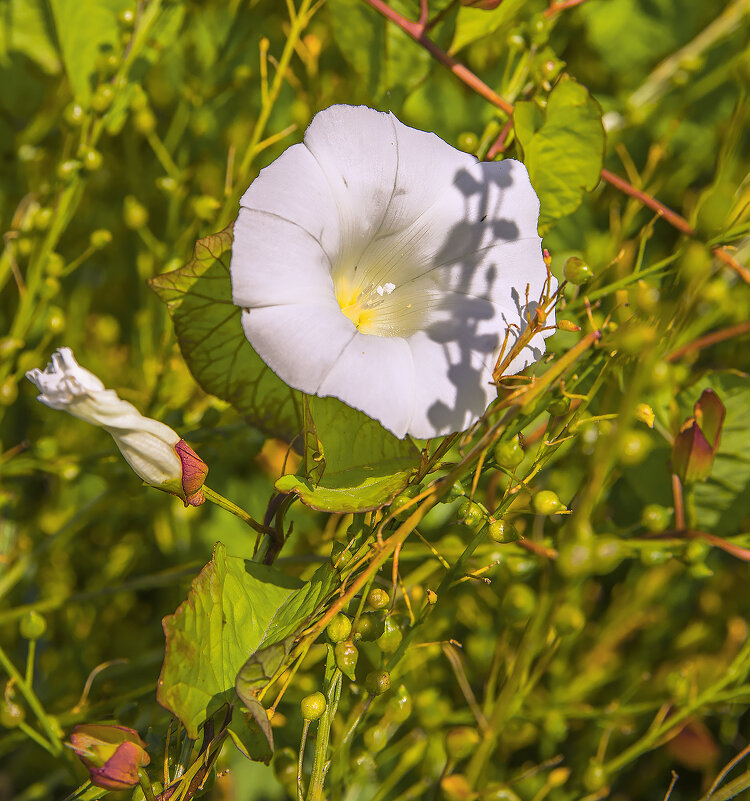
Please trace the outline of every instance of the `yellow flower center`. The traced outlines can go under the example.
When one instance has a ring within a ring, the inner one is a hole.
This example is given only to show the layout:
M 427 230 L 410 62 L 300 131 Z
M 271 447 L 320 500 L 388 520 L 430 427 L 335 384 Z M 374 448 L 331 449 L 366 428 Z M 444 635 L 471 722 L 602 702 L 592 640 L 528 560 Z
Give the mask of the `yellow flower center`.
M 358 291 L 346 282 L 341 282 L 336 291 L 336 296 L 343 314 L 353 321 L 356 327 L 364 333 L 376 333 L 373 329 L 377 328 L 378 308 L 383 302 L 396 288 L 392 281 L 377 285 L 372 281 L 364 290 Z

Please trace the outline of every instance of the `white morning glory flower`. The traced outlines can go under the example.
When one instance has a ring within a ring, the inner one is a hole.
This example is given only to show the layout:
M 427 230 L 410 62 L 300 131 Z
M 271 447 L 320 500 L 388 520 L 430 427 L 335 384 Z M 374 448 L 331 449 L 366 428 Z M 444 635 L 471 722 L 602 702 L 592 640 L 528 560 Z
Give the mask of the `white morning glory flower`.
M 293 146 L 262 171 L 244 195 L 235 227 L 231 269 L 233 300 L 243 310 L 242 323 L 249 342 L 270 368 L 287 384 L 306 393 L 336 397 L 376 419 L 397 436 L 432 437 L 467 428 L 479 418 L 496 395 L 491 375 L 507 334 L 506 353 L 525 328 L 548 279 L 537 228 L 539 203 L 523 164 L 514 160 L 486 163 L 453 148 L 433 134 L 406 127 L 393 114 L 339 104 L 316 114 L 301 143 Z M 507 367 L 505 375 L 516 374 L 544 354 L 546 331 L 535 335 Z
M 70 348 L 64 347 L 56 351 L 44 371 L 37 368 L 27 371 L 26 376 L 39 390 L 38 400 L 51 408 L 66 411 L 76 417 L 105 429 L 114 439 L 124 458 L 145 483 L 176 495 L 188 505 L 199 505 L 205 501 L 202 487 L 208 468 L 178 434 L 168 426 L 156 420 L 142 416 L 132 404 L 123 400 L 112 389 L 106 389 L 98 377 L 78 364 Z

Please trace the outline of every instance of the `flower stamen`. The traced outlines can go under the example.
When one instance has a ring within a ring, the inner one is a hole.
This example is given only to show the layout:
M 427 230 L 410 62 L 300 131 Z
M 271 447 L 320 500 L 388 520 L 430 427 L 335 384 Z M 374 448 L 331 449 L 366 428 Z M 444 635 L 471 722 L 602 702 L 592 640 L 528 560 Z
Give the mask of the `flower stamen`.
M 376 315 L 375 311 L 396 288 L 395 284 L 391 282 L 376 285 L 373 281 L 355 296 L 350 291 L 336 295 L 343 314 L 353 321 L 355 326 L 359 329 L 372 323 Z

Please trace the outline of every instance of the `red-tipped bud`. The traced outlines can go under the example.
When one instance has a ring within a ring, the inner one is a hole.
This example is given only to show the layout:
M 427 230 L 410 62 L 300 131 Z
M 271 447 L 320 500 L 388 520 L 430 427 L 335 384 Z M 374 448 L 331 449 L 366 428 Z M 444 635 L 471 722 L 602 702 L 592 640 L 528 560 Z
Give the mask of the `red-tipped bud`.
M 113 725 L 82 724 L 75 727 L 71 734 L 71 746 L 89 771 L 91 783 L 95 786 L 109 790 L 125 790 L 139 783 L 139 768 L 150 764 L 150 758 L 146 751 L 146 745 L 134 730 L 125 727 Z
M 706 479 L 710 475 L 716 453 L 718 449 L 725 415 L 725 408 L 718 396 L 712 389 L 705 389 L 694 407 L 694 417 L 689 418 L 682 426 L 673 444 L 672 453 L 672 469 L 684 484 Z
M 565 319 L 557 320 L 557 329 L 573 333 L 577 333 L 581 330 L 580 326 L 579 326 L 571 321 Z
M 186 505 L 198 506 L 205 502 L 205 498 L 202 488 L 208 472 L 208 467 L 205 463 L 182 438 L 174 447 L 180 460 L 182 468 L 182 486 Z
M 673 443 L 671 464 L 673 472 L 677 474 L 681 481 L 689 484 L 701 480 L 705 480 L 710 474 L 714 459 L 714 452 L 694 418 L 689 418 L 683 425 Z
M 712 389 L 705 389 L 694 407 L 695 418 L 705 437 L 715 453 L 718 449 L 724 420 L 726 412 L 725 408 L 718 396 Z

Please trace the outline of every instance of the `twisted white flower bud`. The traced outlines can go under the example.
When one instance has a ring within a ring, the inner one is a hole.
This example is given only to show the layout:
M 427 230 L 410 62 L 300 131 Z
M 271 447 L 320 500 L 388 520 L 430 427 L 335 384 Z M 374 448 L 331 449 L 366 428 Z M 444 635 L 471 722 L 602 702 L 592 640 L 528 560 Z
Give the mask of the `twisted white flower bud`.
M 132 404 L 121 399 L 114 390 L 106 389 L 98 377 L 78 364 L 70 348 L 64 347 L 55 352 L 45 370 L 34 369 L 27 372 L 26 376 L 39 390 L 38 400 L 51 408 L 66 411 L 76 417 L 103 428 L 110 433 L 127 462 L 145 483 L 176 495 L 188 505 L 199 505 L 205 501 L 201 487 L 209 469 L 175 431 L 161 422 L 142 416 Z

